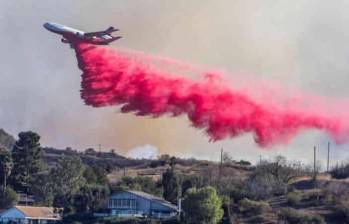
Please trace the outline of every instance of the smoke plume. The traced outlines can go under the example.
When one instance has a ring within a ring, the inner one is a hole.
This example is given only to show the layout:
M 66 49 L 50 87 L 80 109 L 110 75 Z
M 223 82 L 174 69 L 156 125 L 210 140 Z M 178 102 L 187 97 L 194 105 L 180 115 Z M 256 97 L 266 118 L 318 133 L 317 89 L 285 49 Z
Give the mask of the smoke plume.
M 136 159 L 156 159 L 158 155 L 159 151 L 158 148 L 152 145 L 147 144 L 145 145 L 139 146 L 131 149 L 127 152 L 126 156 L 129 157 Z
M 263 147 L 278 143 L 287 143 L 302 129 L 318 129 L 329 133 L 337 142 L 349 135 L 347 126 L 343 125 L 342 120 L 327 114 L 310 110 L 272 104 L 268 98 L 261 100 L 255 99 L 243 91 L 235 89 L 221 81 L 216 73 L 204 73 L 202 80 L 193 80 L 172 72 L 164 72 L 156 67 L 135 59 L 116 50 L 80 43 L 76 43 L 75 48 L 79 67 L 82 71 L 81 97 L 88 106 L 99 107 L 121 105 L 121 112 L 126 113 L 132 112 L 139 116 L 146 116 L 157 117 L 165 115 L 175 116 L 186 115 L 194 127 L 205 131 L 212 141 L 233 137 L 249 132 L 253 133 L 255 142 Z

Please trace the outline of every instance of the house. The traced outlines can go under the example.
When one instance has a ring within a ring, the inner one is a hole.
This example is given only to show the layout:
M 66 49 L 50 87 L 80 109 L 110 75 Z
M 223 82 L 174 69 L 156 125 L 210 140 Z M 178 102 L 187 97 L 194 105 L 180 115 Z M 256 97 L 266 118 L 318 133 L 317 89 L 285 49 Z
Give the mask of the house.
M 14 224 L 49 224 L 54 223 L 59 220 L 61 220 L 61 216 L 58 212 L 59 209 L 57 209 L 50 207 L 43 207 L 23 206 L 15 206 L 11 208 L 0 213 L 0 224 L 5 224 L 9 223 Z
M 128 217 L 143 217 L 164 218 L 168 218 L 175 217 L 179 213 L 179 209 L 174 205 L 167 201 L 162 198 L 154 196 L 150 194 L 144 192 L 129 190 L 124 190 L 112 194 L 109 199 L 108 206 L 111 212 L 111 216 Z
M 17 194 L 17 205 L 30 206 L 34 205 L 35 201 L 34 197 L 33 195 L 29 195 L 25 193 L 21 192 L 16 192 Z

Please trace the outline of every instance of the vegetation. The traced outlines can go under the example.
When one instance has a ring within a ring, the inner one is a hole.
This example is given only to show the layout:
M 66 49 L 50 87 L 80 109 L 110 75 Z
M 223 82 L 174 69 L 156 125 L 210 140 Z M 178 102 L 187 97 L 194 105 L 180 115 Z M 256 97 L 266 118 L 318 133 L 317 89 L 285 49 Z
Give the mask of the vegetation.
M 17 199 L 17 197 L 16 193 L 12 188 L 8 187 L 0 186 L 0 208 L 8 208 L 14 205 Z
M 55 168 L 50 171 L 50 176 L 52 177 L 54 192 L 55 192 L 53 204 L 56 207 L 61 207 L 65 208 L 65 212 L 74 212 L 74 196 L 78 193 L 80 189 L 86 182 L 85 178 L 83 176 L 84 171 L 84 167 L 80 158 L 76 157 L 62 157 L 59 161 L 56 168 Z
M 183 202 L 184 219 L 186 223 L 191 224 L 195 224 L 199 223 L 206 224 L 216 224 L 221 220 L 223 216 L 222 202 L 217 194 L 216 190 L 212 187 L 204 187 L 206 188 L 197 189 L 193 188 L 188 190 L 184 199 Z
M 53 180 L 49 172 L 44 172 L 42 173 L 36 174 L 32 183 L 31 184 L 30 193 L 33 194 L 38 204 L 38 205 L 47 206 L 52 206 L 55 194 L 54 190 L 55 188 Z
M 2 185 L 4 190 L 6 189 L 7 183 L 7 179 L 11 172 L 13 164 L 12 159 L 11 152 L 4 149 L 0 149 L 0 185 Z
M 109 196 L 109 190 L 106 186 L 94 184 L 87 184 L 89 185 L 82 186 L 78 192 L 74 195 L 74 204 L 73 204 L 76 211 L 77 212 L 85 212 L 98 211 L 98 209 L 102 208 L 106 201 L 108 196 Z
M 292 191 L 287 194 L 287 201 L 288 205 L 293 206 L 298 206 L 302 199 L 302 194 L 298 191 Z
M 349 177 L 349 163 L 347 164 L 342 164 L 338 165 L 338 164 L 334 167 L 331 169 L 330 173 L 333 178 L 340 179 L 344 179 Z
M 61 223 L 62 224 L 178 224 L 182 223 L 176 220 L 160 220 L 162 221 L 155 219 L 133 218 L 111 217 L 96 217 L 92 215 L 94 214 L 88 213 L 79 213 L 81 214 L 70 215 L 65 218 Z
M 279 219 L 282 220 L 286 221 L 289 224 L 325 224 L 325 222 L 323 218 L 319 216 L 317 216 L 305 214 L 296 210 L 297 209 L 289 208 L 282 208 L 279 214 Z
M 27 132 L 22 132 L 18 134 L 19 139 L 16 142 L 14 147 L 12 151 L 13 167 L 12 172 L 10 178 L 11 178 L 12 186 L 14 186 L 15 190 L 19 190 L 26 191 L 28 186 L 33 180 L 35 174 L 42 170 L 42 149 L 39 142 L 40 136 L 33 132 L 29 131 Z
M 136 190 L 159 196 L 162 196 L 162 183 L 158 181 L 154 181 L 152 178 L 148 177 L 134 177 L 136 178 L 129 177 L 125 176 L 127 177 L 122 177 L 120 181 L 115 184 L 111 184 L 110 189 L 111 187 L 111 191 L 126 190 Z
M 248 215 L 254 215 L 252 216 L 260 215 L 270 210 L 270 207 L 268 203 L 263 201 L 255 201 L 245 198 L 239 201 L 239 210 L 242 212 L 247 214 Z
M 64 208 L 64 223 L 105 223 L 228 223 L 276 223 L 280 221 L 284 223 L 324 223 L 324 220 L 336 223 L 349 223 L 349 184 L 345 179 L 341 181 L 321 178 L 326 174 L 319 173 L 315 182 L 308 169 L 295 161 L 290 161 L 283 157 L 279 156 L 269 160 L 262 160 L 257 166 L 253 166 L 247 161 L 238 161 L 228 154 L 224 153 L 222 163 L 177 158 L 162 154 L 158 159 L 150 160 L 133 160 L 118 155 L 114 149 L 103 152 L 90 148 L 84 151 L 79 151 L 68 147 L 64 150 L 40 147 L 40 135 L 30 131 L 19 133 L 17 142 L 8 137 L 2 139 L 9 139 L 8 143 L 1 143 L 1 128 L 0 131 L 0 209 L 11 207 L 17 201 L 16 190 L 33 195 L 35 199 L 35 205 L 46 206 L 55 206 Z M 171 220 L 134 219 L 124 219 L 112 217 L 94 217 L 93 213 L 104 213 L 108 197 L 111 192 L 128 189 L 142 191 L 165 198 L 173 203 L 177 203 L 178 199 L 182 199 L 182 209 L 181 222 L 175 219 Z M 342 179 L 348 177 L 348 164 L 341 164 L 333 168 L 330 173 L 333 178 Z
M 180 193 L 180 180 L 179 176 L 173 168 L 171 168 L 164 172 L 162 176 L 162 183 L 164 191 L 163 194 L 164 199 L 165 199 L 173 203 L 176 203 Z
M 13 136 L 9 134 L 4 130 L 0 128 L 0 148 L 8 150 L 12 149 L 15 143 L 15 140 Z

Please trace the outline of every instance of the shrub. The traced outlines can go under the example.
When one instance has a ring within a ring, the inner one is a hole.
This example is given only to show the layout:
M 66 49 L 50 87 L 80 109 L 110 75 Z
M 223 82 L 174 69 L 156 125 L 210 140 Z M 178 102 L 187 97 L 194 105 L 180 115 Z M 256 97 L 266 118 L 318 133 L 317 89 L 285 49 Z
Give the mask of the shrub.
M 347 224 L 349 223 L 349 208 L 343 205 L 339 204 L 340 205 L 335 206 L 334 211 L 331 217 L 331 219 L 340 221 Z
M 199 189 L 192 188 L 188 190 L 186 195 L 183 201 L 182 206 L 184 214 L 185 223 L 191 224 L 202 223 L 207 223 L 214 224 L 219 223 L 223 216 L 222 202 L 217 193 L 215 189 L 211 187 L 207 187 Z
M 302 199 L 302 194 L 298 191 L 294 191 L 287 194 L 287 203 L 291 206 L 295 206 L 299 205 L 299 204 Z
M 16 192 L 11 188 L 7 186 L 4 192 L 2 186 L 0 186 L 0 209 L 5 209 L 11 207 L 16 203 L 17 197 Z
M 230 198 L 234 199 L 234 201 L 238 201 L 245 198 L 249 196 L 249 192 L 242 186 L 236 185 L 238 186 L 230 186 L 231 188 L 229 194 Z
M 251 164 L 251 162 L 243 160 L 238 161 L 240 162 L 235 162 L 238 164 L 244 166 L 250 166 Z
M 333 178 L 340 179 L 344 179 L 348 177 L 349 177 L 349 164 L 340 164 L 342 165 L 337 165 L 333 168 L 332 169 L 330 172 L 330 173 Z
M 254 223 L 258 224 L 263 223 L 267 221 L 269 221 L 265 216 L 261 215 L 256 215 L 258 216 L 251 217 L 249 220 L 250 223 Z
M 336 199 L 334 195 L 335 194 L 333 194 L 327 190 L 324 191 L 323 199 L 323 203 L 326 205 L 331 205 L 335 204 Z
M 278 213 L 279 219 L 287 221 L 288 224 L 325 224 L 325 223 L 324 219 L 320 216 L 304 214 L 305 213 L 300 212 L 295 209 L 291 208 L 284 208 L 282 209 L 281 209 L 279 215 Z
M 256 200 L 266 199 L 269 198 L 278 192 L 279 186 L 275 178 L 271 175 L 267 173 L 264 173 L 257 171 L 251 175 L 247 181 L 247 186 L 248 194 L 249 198 L 252 198 Z
M 260 215 L 270 210 L 270 207 L 268 203 L 263 201 L 255 201 L 245 198 L 239 201 L 239 210 L 244 213 L 252 215 Z
M 161 165 L 160 162 L 161 164 L 161 162 L 157 160 L 153 160 L 152 162 L 151 160 L 150 166 L 149 164 L 150 168 L 155 168 Z

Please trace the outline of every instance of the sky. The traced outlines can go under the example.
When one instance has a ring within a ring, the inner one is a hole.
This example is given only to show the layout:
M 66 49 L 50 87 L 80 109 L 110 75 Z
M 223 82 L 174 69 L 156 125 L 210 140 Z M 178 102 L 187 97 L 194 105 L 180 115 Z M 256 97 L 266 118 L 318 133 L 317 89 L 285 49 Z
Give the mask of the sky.
M 237 138 L 214 142 L 209 142 L 209 138 L 201 131 L 193 128 L 185 117 L 175 118 L 164 117 L 155 119 L 120 113 L 118 107 L 96 108 L 85 106 L 80 97 L 81 72 L 78 68 L 74 51 L 60 42 L 60 37 L 43 29 L 42 24 L 48 21 L 60 23 L 87 31 L 103 30 L 110 26 L 120 28 L 120 33 L 124 38 L 112 44 L 111 48 L 131 49 L 153 55 L 171 58 L 193 64 L 200 67 L 224 71 L 228 80 L 234 80 L 273 83 L 284 88 L 288 88 L 333 100 L 349 101 L 349 63 L 348 27 L 349 21 L 349 1 L 339 0 L 335 3 L 324 0 L 300 0 L 296 1 L 280 0 L 223 0 L 219 1 L 207 0 L 149 0 L 59 1 L 28 0 L 24 1 L 15 0 L 10 1 L 0 0 L 0 67 L 0 126 L 15 136 L 19 131 L 33 130 L 40 134 L 42 145 L 61 148 L 70 147 L 77 149 L 97 148 L 100 143 L 104 150 L 114 149 L 124 155 L 150 149 L 152 153 L 164 153 L 184 157 L 195 157 L 201 159 L 219 160 L 221 147 L 235 159 L 243 159 L 255 162 L 261 157 L 268 158 L 281 154 L 293 160 L 312 161 L 313 146 L 317 146 L 319 159 L 325 161 L 327 142 L 331 141 L 326 134 L 312 130 L 306 130 L 301 133 L 288 145 L 277 145 L 270 148 L 262 149 L 255 144 L 250 133 Z M 337 145 L 332 142 L 331 164 L 349 159 L 349 144 Z M 261 86 L 251 85 L 257 92 Z

